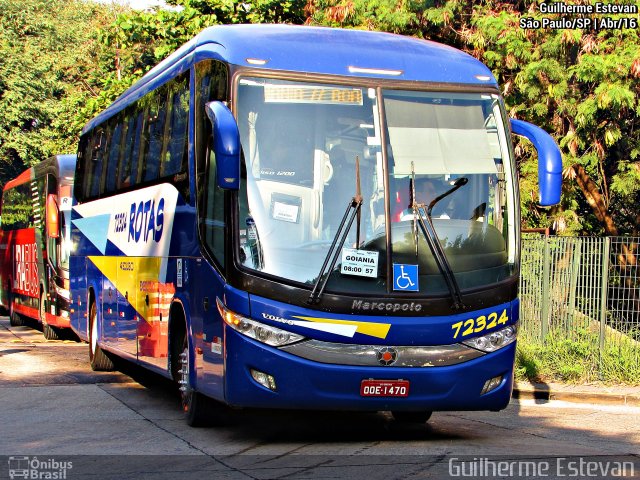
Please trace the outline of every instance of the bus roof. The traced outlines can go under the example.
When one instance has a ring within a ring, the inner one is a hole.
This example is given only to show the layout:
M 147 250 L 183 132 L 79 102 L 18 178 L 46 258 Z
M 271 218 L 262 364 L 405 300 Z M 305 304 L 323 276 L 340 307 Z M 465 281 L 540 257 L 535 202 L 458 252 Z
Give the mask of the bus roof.
M 68 183 L 73 181 L 76 159 L 76 154 L 59 154 L 50 157 L 35 165 L 25 170 L 15 178 L 9 181 L 4 185 L 3 190 L 4 191 L 32 180 L 37 177 L 36 173 L 39 173 L 51 166 L 54 166 L 60 178 L 68 177 Z
M 387 33 L 333 28 L 271 24 L 267 25 L 221 25 L 207 28 L 155 67 L 124 93 L 109 107 L 85 126 L 83 133 L 89 130 L 163 83 L 170 77 L 187 69 L 195 53 L 195 59 L 213 58 L 235 65 L 257 69 L 344 76 L 345 77 L 383 79 L 400 81 L 497 87 L 497 82 L 488 68 L 473 57 L 455 48 L 429 41 Z

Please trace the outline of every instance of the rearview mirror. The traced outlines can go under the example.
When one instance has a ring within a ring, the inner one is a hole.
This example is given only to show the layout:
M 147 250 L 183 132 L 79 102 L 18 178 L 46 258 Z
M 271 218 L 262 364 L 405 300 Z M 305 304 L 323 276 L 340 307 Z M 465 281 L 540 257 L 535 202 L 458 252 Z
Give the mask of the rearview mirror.
M 537 126 L 521 120 L 511 119 L 510 121 L 513 134 L 525 137 L 533 144 L 537 151 L 538 155 L 538 176 L 540 192 L 540 206 L 552 206 L 558 204 L 560 201 L 562 181 L 562 157 L 559 149 L 553 138 L 546 132 Z
M 240 142 L 237 124 L 231 112 L 224 103 L 217 101 L 212 101 L 205 105 L 206 113 L 212 125 L 213 143 L 213 149 L 216 157 L 217 183 L 220 188 L 235 190 L 239 190 L 240 170 Z
M 59 212 L 55 194 L 50 194 L 47 196 L 46 207 L 46 228 L 47 234 L 49 238 L 59 238 Z

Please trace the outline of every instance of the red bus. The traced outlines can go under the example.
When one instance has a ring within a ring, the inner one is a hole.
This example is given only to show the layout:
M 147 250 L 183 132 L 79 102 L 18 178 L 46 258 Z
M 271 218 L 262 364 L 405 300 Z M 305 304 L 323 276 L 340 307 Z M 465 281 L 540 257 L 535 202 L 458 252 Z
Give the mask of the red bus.
M 9 312 L 11 326 L 23 325 L 25 316 L 34 319 L 41 323 L 45 339 L 59 339 L 60 329 L 70 327 L 69 308 L 70 295 L 69 290 L 70 220 L 74 169 L 76 161 L 76 155 L 56 155 L 28 169 L 4 186 L 0 214 L 0 305 Z

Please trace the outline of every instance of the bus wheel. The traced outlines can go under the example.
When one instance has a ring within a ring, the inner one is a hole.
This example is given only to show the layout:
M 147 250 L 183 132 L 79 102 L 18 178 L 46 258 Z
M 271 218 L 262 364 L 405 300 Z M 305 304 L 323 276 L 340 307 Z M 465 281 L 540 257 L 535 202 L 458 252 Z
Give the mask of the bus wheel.
M 55 328 L 50 326 L 46 321 L 46 299 L 45 294 L 46 293 L 42 292 L 40 297 L 39 312 L 39 318 L 42 325 L 44 337 L 48 340 L 60 340 L 59 332 Z
M 178 356 L 177 371 L 177 381 L 180 393 L 182 409 L 184 413 L 187 424 L 193 427 L 203 427 L 210 426 L 216 423 L 211 411 L 215 408 L 214 402 L 200 393 L 194 390 L 190 380 L 190 362 L 188 341 L 185 333 L 182 333 L 182 339 L 181 343 L 182 347 Z
M 114 370 L 114 366 L 113 362 L 102 349 L 98 346 L 98 323 L 96 305 L 93 301 L 90 308 L 89 350 L 89 355 L 91 368 L 95 371 L 110 371 Z
M 23 320 L 21 316 L 16 312 L 12 310 L 10 313 L 10 325 L 13 326 L 22 326 L 23 324 Z
M 408 423 L 423 424 L 427 422 L 430 418 L 433 412 L 429 411 L 391 411 L 392 415 L 395 421 L 401 423 Z
M 24 324 L 23 318 L 15 310 L 13 304 L 13 296 L 10 291 L 8 302 L 9 306 L 9 310 L 10 326 L 23 326 Z
M 10 316 L 9 314 L 10 320 L 10 325 L 13 326 L 23 326 L 24 322 L 22 317 L 21 316 L 21 315 L 16 312 L 11 307 Z

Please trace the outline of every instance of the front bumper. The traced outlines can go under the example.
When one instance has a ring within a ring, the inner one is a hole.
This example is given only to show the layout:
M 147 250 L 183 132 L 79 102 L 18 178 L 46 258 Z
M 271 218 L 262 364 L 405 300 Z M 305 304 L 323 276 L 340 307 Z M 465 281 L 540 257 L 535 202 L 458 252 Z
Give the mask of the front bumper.
M 387 410 L 428 411 L 475 410 L 502 410 L 508 405 L 513 385 L 513 371 L 516 343 L 511 344 L 495 352 L 455 365 L 435 367 L 371 367 L 332 365 L 307 360 L 257 342 L 225 326 L 225 399 L 228 404 L 239 407 L 370 411 Z M 360 397 L 360 383 L 366 379 L 393 380 L 404 379 L 410 382 L 409 396 L 402 398 Z M 258 384 L 251 376 L 250 369 L 255 369 L 275 377 L 277 390 L 273 391 Z M 497 376 L 503 376 L 501 384 L 495 389 L 484 395 L 480 393 L 486 381 Z

